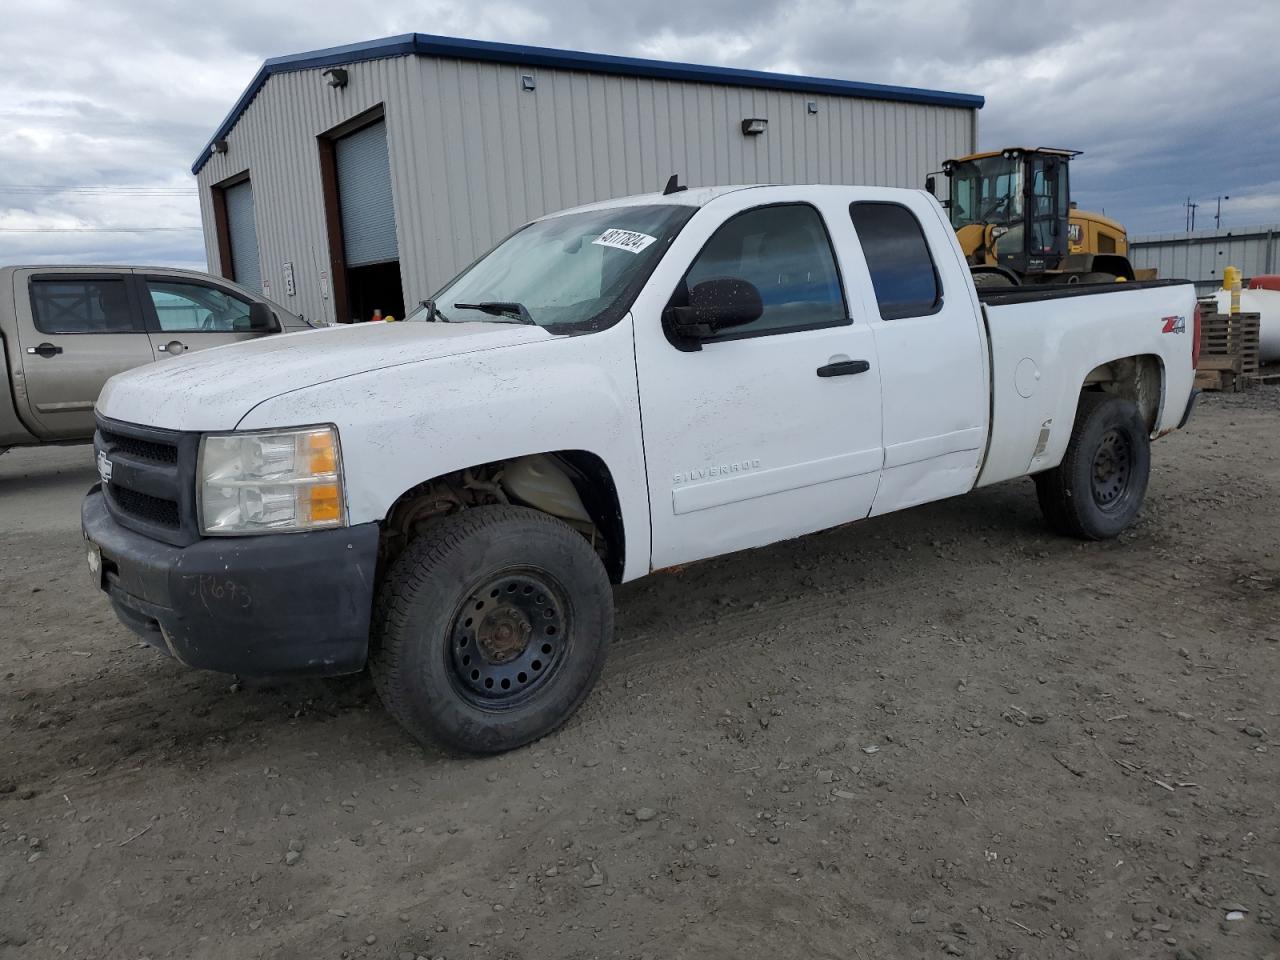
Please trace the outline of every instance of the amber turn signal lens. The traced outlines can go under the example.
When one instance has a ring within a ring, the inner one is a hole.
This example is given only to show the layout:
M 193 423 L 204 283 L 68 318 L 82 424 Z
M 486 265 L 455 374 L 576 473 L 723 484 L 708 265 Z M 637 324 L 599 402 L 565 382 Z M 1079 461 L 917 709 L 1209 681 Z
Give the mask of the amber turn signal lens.
M 309 501 L 309 516 L 311 523 L 316 524 L 337 521 L 341 520 L 342 514 L 341 495 L 337 484 L 315 484 L 300 493 Z
M 329 432 L 318 432 L 305 435 L 309 470 L 312 475 L 336 473 L 337 456 L 333 434 Z

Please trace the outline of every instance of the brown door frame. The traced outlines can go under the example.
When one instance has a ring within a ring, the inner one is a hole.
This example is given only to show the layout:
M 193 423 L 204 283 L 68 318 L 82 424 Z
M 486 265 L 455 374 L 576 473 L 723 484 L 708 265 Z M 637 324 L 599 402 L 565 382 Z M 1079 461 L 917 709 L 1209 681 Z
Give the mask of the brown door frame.
M 211 194 L 219 262 L 219 275 L 229 280 L 235 281 L 226 197 L 226 191 L 230 188 L 250 180 L 250 171 L 246 169 L 211 186 Z
M 371 124 L 385 120 L 384 104 L 379 104 L 319 135 L 317 139 L 319 165 L 336 323 L 350 322 L 350 300 L 347 279 L 347 270 L 336 164 L 336 141 Z

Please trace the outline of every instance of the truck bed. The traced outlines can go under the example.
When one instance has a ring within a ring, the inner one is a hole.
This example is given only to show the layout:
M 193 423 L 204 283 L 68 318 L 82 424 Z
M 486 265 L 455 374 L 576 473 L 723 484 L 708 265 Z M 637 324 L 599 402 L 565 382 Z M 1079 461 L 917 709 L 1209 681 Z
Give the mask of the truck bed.
M 995 287 L 976 287 L 980 302 L 995 306 L 1048 301 L 1090 295 L 1174 286 L 1192 283 L 1188 280 L 1176 279 L 1156 279 L 1158 280 L 1088 284 L 1028 285 L 1007 288 Z

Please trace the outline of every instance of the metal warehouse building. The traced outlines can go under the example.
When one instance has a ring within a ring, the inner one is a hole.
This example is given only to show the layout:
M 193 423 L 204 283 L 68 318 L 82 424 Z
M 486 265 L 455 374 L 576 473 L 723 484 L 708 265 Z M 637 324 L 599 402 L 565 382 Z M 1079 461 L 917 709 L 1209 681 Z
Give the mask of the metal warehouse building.
M 1160 277 L 1188 279 L 1194 281 L 1200 293 L 1208 293 L 1221 287 L 1224 267 L 1230 265 L 1240 268 L 1245 278 L 1280 273 L 1280 224 L 1186 233 L 1173 233 L 1130 238 L 1129 255 L 1135 268 L 1156 268 Z
M 550 211 L 602 199 L 659 190 L 673 172 L 686 184 L 820 182 L 918 187 L 945 159 L 974 151 L 981 96 L 646 60 L 412 34 L 267 60 L 195 162 L 209 269 L 266 294 L 309 318 L 328 322 L 370 318 L 375 308 L 398 317 L 518 225 Z

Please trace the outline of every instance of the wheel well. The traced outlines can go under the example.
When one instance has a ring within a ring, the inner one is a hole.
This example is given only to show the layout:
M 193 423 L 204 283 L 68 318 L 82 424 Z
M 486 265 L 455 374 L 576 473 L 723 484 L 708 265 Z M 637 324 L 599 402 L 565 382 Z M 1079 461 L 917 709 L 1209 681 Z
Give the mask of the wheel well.
M 1124 278 L 1128 281 L 1136 280 L 1134 270 L 1130 262 L 1126 257 L 1119 255 L 1098 254 L 1093 257 L 1090 267 L 1090 272 L 1100 272 L 1109 273 L 1115 276 Z
M 612 583 L 621 582 L 625 560 L 625 531 L 616 486 L 606 463 L 597 455 L 579 449 L 530 455 L 472 466 L 424 481 L 401 494 L 392 505 L 382 523 L 379 557 L 379 577 L 425 524 L 438 517 L 474 507 L 497 504 L 525 505 L 563 520 L 590 541 L 599 554 Z
M 1109 393 L 1132 400 L 1137 404 L 1149 431 L 1154 431 L 1163 397 L 1163 366 L 1159 357 L 1152 355 L 1140 355 L 1122 358 L 1098 365 L 1086 376 L 1082 390 L 1093 390 Z

